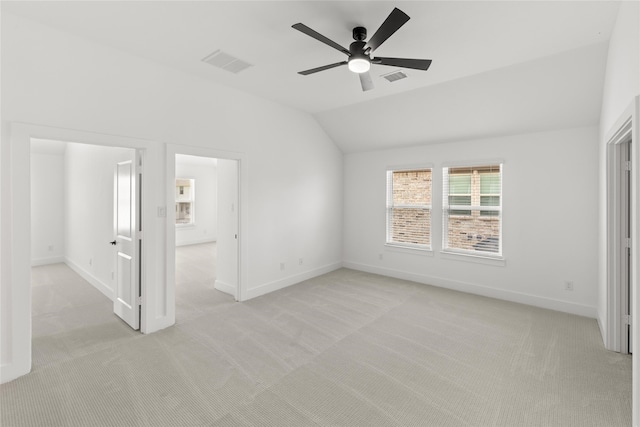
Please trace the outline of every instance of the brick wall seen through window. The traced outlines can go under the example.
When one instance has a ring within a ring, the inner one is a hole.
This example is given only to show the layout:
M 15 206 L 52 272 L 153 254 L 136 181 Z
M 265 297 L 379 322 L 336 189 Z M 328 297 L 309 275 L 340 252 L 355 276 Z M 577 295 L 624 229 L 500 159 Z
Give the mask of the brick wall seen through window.
M 430 247 L 431 241 L 431 203 L 432 173 L 431 169 L 417 169 L 411 170 L 388 171 L 387 178 L 387 243 L 426 248 Z
M 444 187 L 443 208 L 443 248 L 472 253 L 501 254 L 501 188 L 502 178 L 501 165 L 492 165 L 488 166 L 443 168 Z

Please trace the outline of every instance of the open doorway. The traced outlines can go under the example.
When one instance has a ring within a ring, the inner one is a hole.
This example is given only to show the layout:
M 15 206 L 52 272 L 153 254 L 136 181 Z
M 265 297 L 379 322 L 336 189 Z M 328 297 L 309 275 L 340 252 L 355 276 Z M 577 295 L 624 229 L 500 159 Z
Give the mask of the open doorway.
M 233 302 L 237 287 L 237 161 L 204 156 L 175 154 L 175 179 L 173 217 L 169 215 L 169 220 L 175 222 L 175 292 L 176 324 L 207 312 L 222 304 Z M 229 204 L 233 193 L 235 200 Z
M 7 289 L 11 296 L 11 304 L 4 304 L 11 309 L 3 311 L 2 352 L 8 363 L 3 365 L 0 376 L 3 383 L 32 371 L 32 298 L 31 273 L 32 266 L 31 237 L 31 139 L 80 142 L 92 146 L 129 148 L 137 151 L 144 159 L 144 180 L 139 181 L 141 206 L 136 217 L 148 225 L 141 251 L 141 270 L 137 271 L 142 289 L 140 316 L 140 332 L 151 333 L 174 324 L 173 307 L 174 302 L 168 293 L 174 290 L 169 289 L 163 274 L 166 263 L 163 256 L 165 249 L 165 230 L 162 226 L 154 228 L 150 227 L 156 222 L 164 222 L 156 209 L 165 200 L 157 185 L 164 180 L 164 145 L 152 141 L 114 135 L 20 123 L 12 123 L 9 130 L 11 166 L 9 170 L 8 190 L 10 203 L 7 209 L 7 220 L 5 226 L 14 233 L 7 233 L 7 259 L 11 281 Z
M 135 235 L 137 213 L 124 211 L 124 202 L 135 199 L 135 184 L 131 181 L 123 185 L 123 169 L 131 170 L 130 164 L 135 164 L 136 150 L 128 148 L 109 147 L 42 139 L 31 139 L 30 169 L 31 219 L 31 300 L 33 367 L 38 367 L 72 358 L 84 353 L 97 350 L 137 335 L 133 330 L 114 314 L 118 291 L 131 286 L 137 273 L 130 271 L 132 267 L 118 262 L 118 258 L 138 259 L 140 255 L 130 256 L 121 246 L 110 244 L 115 239 L 127 240 L 127 236 Z M 123 221 L 123 213 L 131 220 Z M 128 173 L 128 179 L 135 179 Z

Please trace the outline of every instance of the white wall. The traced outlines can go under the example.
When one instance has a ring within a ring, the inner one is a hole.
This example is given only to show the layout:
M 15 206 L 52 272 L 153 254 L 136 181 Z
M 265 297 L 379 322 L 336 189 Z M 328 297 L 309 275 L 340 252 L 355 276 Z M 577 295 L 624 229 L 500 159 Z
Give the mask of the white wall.
M 634 96 L 640 95 L 640 2 L 634 1 L 622 1 L 620 7 L 609 45 L 603 95 L 600 126 L 601 136 L 604 136 L 619 117 L 630 104 Z
M 610 40 L 604 86 L 600 126 L 599 163 L 600 167 L 599 180 L 600 197 L 599 208 L 600 219 L 599 226 L 599 272 L 598 315 L 605 341 L 608 327 L 607 316 L 607 234 L 606 149 L 607 139 L 615 124 L 632 104 L 636 102 L 635 132 L 632 145 L 634 185 L 636 186 L 632 200 L 635 211 L 631 227 L 634 231 L 632 247 L 632 252 L 637 254 L 639 230 L 637 211 L 637 202 L 640 197 L 640 182 L 638 178 L 638 167 L 640 160 L 638 108 L 636 97 L 640 95 L 640 3 L 633 1 L 622 1 L 615 26 Z M 633 342 L 637 344 L 640 338 L 640 323 L 638 319 L 638 310 L 640 294 L 638 284 L 638 264 L 637 255 L 632 261 L 632 288 Z M 633 426 L 640 426 L 640 363 L 638 352 L 634 351 L 632 371 L 633 373 L 632 389 Z
M 592 126 L 597 124 L 600 110 L 601 92 L 608 44 L 602 42 L 445 82 L 387 96 L 382 103 L 374 98 L 354 106 L 346 106 L 316 114 L 320 123 L 345 152 L 365 151 L 395 146 L 399 147 L 479 138 L 495 135 L 509 135 L 573 127 Z M 368 123 L 354 132 L 351 123 Z M 435 57 L 430 74 L 440 61 Z M 464 118 L 464 125 L 460 124 L 460 118 Z
M 13 239 L 12 232 L 12 223 L 9 219 L 12 213 L 11 204 L 12 199 L 11 186 L 11 176 L 10 147 L 9 140 L 11 135 L 10 124 L 6 123 L 0 123 L 0 136 L 1 140 L 0 149 L 0 370 L 5 365 L 13 364 L 13 344 L 11 339 L 14 334 L 13 289 L 12 285 L 13 270 L 12 265 L 13 261 L 12 246 Z
M 597 297 L 597 128 L 578 128 L 566 130 L 502 137 L 401 149 L 349 154 L 345 158 L 345 185 L 344 258 L 345 266 L 444 287 L 595 317 Z M 475 263 L 467 257 L 453 257 L 441 254 L 442 164 L 446 162 L 481 162 L 499 159 L 504 161 L 503 184 L 503 252 L 505 265 Z M 431 257 L 418 252 L 385 248 L 386 168 L 390 166 L 407 166 L 430 162 L 434 167 L 433 186 L 432 237 L 434 251 Z M 566 280 L 574 281 L 574 291 L 565 291 L 563 285 Z
M 233 160 L 218 159 L 218 205 L 219 209 L 218 224 L 219 234 L 217 244 L 217 255 L 215 288 L 236 296 L 237 292 L 238 272 L 238 240 L 237 235 L 239 231 L 238 226 L 238 162 Z
M 211 83 L 9 14 L 3 13 L 3 32 L 12 37 L 3 37 L 2 88 L 3 119 L 140 138 L 182 145 L 193 145 L 246 153 L 248 173 L 250 247 L 248 290 L 298 273 L 340 263 L 341 244 L 342 154 L 311 116 L 224 86 Z M 296 259 L 307 256 L 304 266 L 299 269 Z M 287 262 L 288 268 L 281 272 L 279 265 L 281 261 Z
M 616 121 L 631 104 L 634 97 L 640 94 L 640 2 L 622 2 L 618 13 L 618 17 L 610 40 L 604 86 L 600 125 L 600 199 L 599 210 L 600 214 L 599 237 L 599 302 L 598 306 L 599 320 L 605 333 L 607 326 L 607 305 L 606 232 L 606 152 L 606 136 L 611 130 Z
M 176 178 L 195 179 L 195 201 L 194 224 L 176 226 L 176 246 L 186 245 L 216 241 L 217 235 L 217 168 L 215 159 L 196 158 L 194 156 L 176 155 Z
M 64 222 L 65 207 L 64 174 L 65 161 L 64 151 L 56 154 L 37 152 L 31 151 L 31 259 L 32 265 L 40 265 L 60 262 L 64 261 L 65 246 L 64 241 L 65 220 Z
M 240 225 L 245 229 L 241 264 L 244 298 L 256 296 L 339 267 L 341 263 L 342 189 L 342 154 L 311 116 L 224 86 L 212 83 L 6 13 L 2 13 L 2 67 L 1 94 L 3 126 L 18 122 L 86 132 L 96 135 L 113 135 L 147 141 L 155 147 L 166 143 L 204 147 L 242 154 L 243 196 L 249 201 L 243 207 L 247 219 Z M 163 322 L 169 312 L 163 259 L 166 255 L 165 219 L 157 217 L 154 222 L 147 223 L 146 233 L 155 233 L 159 244 L 150 249 L 157 263 L 146 263 L 155 270 L 145 272 L 159 288 L 154 294 L 153 308 L 159 311 L 153 322 Z M 21 306 L 11 311 L 11 297 L 2 300 L 2 319 L 28 334 L 28 328 L 20 326 L 28 314 L 28 291 L 19 285 L 27 274 L 21 268 L 10 281 L 2 281 L 3 292 L 17 292 Z M 17 375 L 30 360 L 27 344 L 17 340 L 18 331 L 2 335 L 2 346 L 14 355 L 2 364 L 26 360 L 17 371 L 3 370 L 3 380 Z M 166 198 L 167 190 L 158 185 L 153 197 L 166 206 L 173 205 Z M 3 230 L 10 230 L 16 220 L 2 214 Z M 29 244 L 12 239 L 11 246 L 18 249 Z M 12 191 L 21 191 L 21 182 L 13 182 Z M 3 251 L 3 265 L 12 259 Z M 3 146 L 9 143 L 7 134 L 3 133 Z M 280 270 L 280 262 L 286 262 L 286 269 Z M 303 266 L 296 263 L 299 258 L 304 258 Z M 27 227 L 17 233 L 28 234 Z
M 134 150 L 84 144 L 68 143 L 65 155 L 65 228 L 66 263 L 109 298 L 114 299 L 115 274 L 115 260 L 113 246 L 108 243 L 115 239 L 114 230 L 114 173 L 117 162 L 132 160 L 134 156 Z

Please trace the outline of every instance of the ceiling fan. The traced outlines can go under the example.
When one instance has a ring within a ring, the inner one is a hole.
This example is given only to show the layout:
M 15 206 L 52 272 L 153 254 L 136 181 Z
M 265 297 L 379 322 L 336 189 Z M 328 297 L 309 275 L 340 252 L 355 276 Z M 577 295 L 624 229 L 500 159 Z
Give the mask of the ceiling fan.
M 366 43 L 367 31 L 364 27 L 353 27 L 353 37 L 355 41 L 347 49 L 312 29 L 301 23 L 293 24 L 293 28 L 347 55 L 347 60 L 299 72 L 303 76 L 337 67 L 347 65 L 350 71 L 358 73 L 363 91 L 372 90 L 374 86 L 369 72 L 371 64 L 375 64 L 422 70 L 426 71 L 431 64 L 432 60 L 420 59 L 377 57 L 371 57 L 371 54 L 411 18 L 398 8 L 394 8 L 386 19 L 371 38 Z

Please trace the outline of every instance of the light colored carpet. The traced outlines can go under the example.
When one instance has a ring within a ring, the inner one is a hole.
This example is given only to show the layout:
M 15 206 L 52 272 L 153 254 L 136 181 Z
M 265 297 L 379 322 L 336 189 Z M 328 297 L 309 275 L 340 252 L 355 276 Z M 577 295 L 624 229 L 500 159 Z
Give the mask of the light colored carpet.
M 595 320 L 349 270 L 342 269 L 245 303 L 236 303 L 223 294 L 208 307 L 197 307 L 197 313 L 189 313 L 174 327 L 148 336 L 129 332 L 121 321 L 118 333 L 99 324 L 64 333 L 63 344 L 81 346 L 71 358 L 53 360 L 24 377 L 1 387 L 1 426 L 26 425 L 72 426 L 127 425 L 173 426 L 189 425 L 220 426 L 627 426 L 631 424 L 631 357 L 604 350 Z M 107 344 L 98 344 L 103 333 L 107 335 Z

